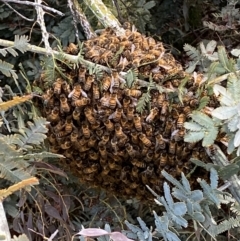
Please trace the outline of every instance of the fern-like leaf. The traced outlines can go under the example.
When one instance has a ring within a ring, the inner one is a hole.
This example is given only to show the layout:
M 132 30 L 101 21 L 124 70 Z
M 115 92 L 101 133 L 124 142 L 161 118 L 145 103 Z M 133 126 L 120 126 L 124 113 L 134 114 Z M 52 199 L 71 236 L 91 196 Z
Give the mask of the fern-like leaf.
M 29 41 L 28 36 L 23 35 L 23 36 L 16 35 L 14 41 L 14 47 L 19 50 L 19 51 L 23 53 L 27 51 L 28 49 L 28 43 Z
M 200 110 L 207 106 L 210 100 L 211 99 L 207 96 L 205 96 L 201 98 L 200 101 L 199 106 L 197 110 Z
M 14 69 L 13 71 L 13 65 L 4 61 L 3 62 L 0 58 L 0 70 L 4 75 L 8 77 L 12 77 L 15 81 L 18 77 L 17 74 L 16 74 Z
M 191 60 L 198 61 L 200 58 L 200 54 L 198 50 L 194 47 L 188 44 L 185 44 L 183 48 L 184 48 L 184 50 L 188 56 L 189 56 Z
M 10 108 L 14 106 L 25 102 L 30 100 L 31 98 L 32 100 L 32 95 L 26 95 L 24 96 L 17 96 L 13 97 L 13 100 L 8 101 L 0 103 L 0 111 L 6 111 Z
M 142 113 L 144 109 L 145 109 L 147 105 L 151 100 L 151 95 L 147 92 L 148 93 L 143 93 L 138 102 L 136 107 L 136 111 L 140 113 Z
M 217 236 L 217 235 L 222 233 L 233 228 L 240 227 L 240 216 L 239 216 L 235 218 L 231 217 L 230 219 L 226 220 L 225 220 L 216 226 L 212 226 L 209 231 L 214 237 Z
M 14 144 L 18 145 L 19 148 L 23 150 L 30 149 L 34 148 L 31 146 L 34 145 L 38 145 L 46 139 L 46 135 L 45 135 L 48 131 L 48 129 L 46 127 L 47 122 L 46 119 L 45 119 L 41 117 L 34 119 L 34 123 L 30 122 L 28 122 L 29 128 L 25 128 L 23 132 L 17 136 L 19 138 L 14 140 Z
M 136 80 L 138 76 L 138 70 L 136 69 L 129 69 L 127 72 L 126 77 L 125 75 L 126 79 L 126 84 L 128 88 L 132 88 L 132 87 Z
M 16 148 L 14 145 L 10 145 L 6 142 L 4 137 L 1 137 L 0 140 L 0 178 L 3 178 L 15 183 L 31 177 L 30 172 L 27 171 L 26 166 L 27 165 L 22 165 L 22 162 L 18 162 L 14 159 L 19 156 L 21 153 Z
M 230 73 L 228 77 L 227 86 L 227 90 L 231 95 L 234 101 L 239 102 L 240 98 L 240 81 L 238 75 L 237 77 L 235 73 Z

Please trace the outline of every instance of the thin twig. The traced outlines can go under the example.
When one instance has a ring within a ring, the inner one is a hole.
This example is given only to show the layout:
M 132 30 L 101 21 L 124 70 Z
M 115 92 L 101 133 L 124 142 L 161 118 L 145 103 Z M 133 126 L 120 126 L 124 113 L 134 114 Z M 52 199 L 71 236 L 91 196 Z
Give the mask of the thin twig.
M 3 3 L 6 5 L 18 15 L 22 18 L 26 20 L 26 21 L 30 21 L 30 22 L 34 21 L 34 19 L 30 19 L 26 17 L 21 14 L 16 10 L 9 4 L 6 2 Z
M 83 29 L 87 39 L 89 39 L 93 38 L 97 36 L 93 29 L 92 28 L 87 18 L 78 1 L 76 0 L 72 0 L 73 5 L 73 9 L 75 13 L 74 15 L 76 18 L 80 23 Z
M 50 46 L 48 39 L 49 39 L 49 35 L 46 29 L 44 18 L 44 15 L 45 13 L 41 7 L 37 6 L 35 6 L 37 14 L 37 21 L 41 28 L 42 38 L 44 42 L 45 46 L 46 49 L 49 54 L 52 52 L 52 48 Z M 35 0 L 38 5 L 41 5 L 42 0 Z
M 76 14 L 75 13 L 73 7 L 73 0 L 68 0 L 68 5 L 70 9 L 73 19 L 73 24 L 75 29 L 75 33 L 76 39 L 77 41 L 79 34 L 77 24 Z
M 57 14 L 61 16 L 64 16 L 65 14 L 53 8 L 49 7 L 36 3 L 27 1 L 13 0 L 0 0 L 1 1 L 4 3 L 9 2 L 20 4 L 28 5 L 36 7 L 34 6 L 36 6 L 40 7 L 44 9 L 52 12 Z

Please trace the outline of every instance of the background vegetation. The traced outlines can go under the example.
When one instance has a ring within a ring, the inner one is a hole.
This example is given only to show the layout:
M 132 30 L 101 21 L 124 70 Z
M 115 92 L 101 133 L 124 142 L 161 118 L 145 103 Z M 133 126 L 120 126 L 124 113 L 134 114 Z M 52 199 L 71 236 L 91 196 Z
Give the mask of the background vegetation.
M 228 129 L 229 139 L 236 144 L 231 146 L 232 157 L 228 169 L 224 169 L 226 159 L 220 149 L 208 150 L 213 157 L 213 164 L 207 166 L 200 162 L 194 162 L 207 169 L 210 177 L 209 185 L 203 180 L 199 180 L 202 190 L 190 190 L 188 182 L 183 174 L 181 182 L 175 180 L 166 174 L 166 178 L 175 189 L 171 189 L 166 182 L 164 186 L 164 198 L 150 192 L 149 196 L 156 199 L 156 203 L 144 203 L 134 199 L 121 199 L 102 190 L 86 187 L 71 173 L 58 165 L 60 156 L 49 151 L 46 136 L 46 120 L 41 117 L 36 107 L 31 103 L 32 93 L 39 96 L 42 91 L 35 87 L 35 81 L 41 77 L 43 64 L 46 60 L 44 54 L 37 54 L 38 51 L 27 51 L 27 44 L 45 48 L 47 53 L 48 47 L 42 33 L 49 34 L 48 40 L 51 48 L 58 51 L 58 44 L 66 51 L 68 44 L 86 40 L 88 36 L 83 25 L 74 17 L 72 5 L 75 1 L 52 0 L 24 5 L 16 1 L 8 1 L 0 0 L 0 45 L 4 47 L 0 48 L 0 97 L 3 102 L 12 101 L 0 106 L 1 115 L 0 158 L 0 188 L 5 189 L 15 183 L 21 183 L 16 189 L 10 189 L 0 194 L 4 207 L 11 236 L 25 234 L 29 240 L 65 240 L 80 239 L 79 235 L 75 236 L 81 228 L 98 227 L 105 228 L 109 232 L 127 230 L 123 233 L 130 238 L 144 240 L 160 239 L 169 240 L 238 240 L 240 223 L 238 194 L 234 195 L 234 190 L 224 192 L 219 186 L 225 183 L 235 182 L 229 178 L 237 178 L 239 171 L 239 126 L 233 129 L 233 125 L 238 125 L 238 113 L 233 124 L 234 111 L 228 116 L 222 117 L 221 113 L 229 106 L 227 101 L 222 101 L 220 107 L 225 109 L 215 113 L 211 131 L 219 123 L 219 129 Z M 173 54 L 189 72 L 198 71 L 207 75 L 221 76 L 238 71 L 239 61 L 238 57 L 239 27 L 238 1 L 205 1 L 196 0 L 182 1 L 178 0 L 132 1 L 103 1 L 107 7 L 117 18 L 122 25 L 127 20 L 135 25 L 140 32 L 164 42 L 165 49 Z M 224 90 L 220 88 L 214 91 L 224 98 L 229 92 L 237 109 L 240 95 L 232 91 L 240 86 L 238 79 L 230 79 L 226 76 L 222 78 Z M 82 13 L 95 31 L 106 27 L 88 7 L 88 1 L 79 2 Z M 196 133 L 200 124 L 193 119 L 192 124 L 186 124 L 190 132 Z M 41 11 L 36 7 L 37 3 L 46 6 L 44 17 L 39 18 Z M 218 44 L 225 45 L 226 52 L 222 53 L 214 49 Z M 14 46 L 7 47 L 1 40 L 14 41 Z M 22 181 L 33 176 L 38 177 L 39 185 L 35 179 L 28 182 Z M 206 45 L 212 40 L 216 45 Z M 200 42 L 204 42 L 205 50 L 201 47 Z M 107 235 L 98 239 L 109 239 Z M 229 72 L 221 71 L 230 67 Z M 19 100 L 16 96 L 23 96 Z M 231 58 L 235 58 L 234 64 Z M 24 240 L 24 236 L 19 236 Z

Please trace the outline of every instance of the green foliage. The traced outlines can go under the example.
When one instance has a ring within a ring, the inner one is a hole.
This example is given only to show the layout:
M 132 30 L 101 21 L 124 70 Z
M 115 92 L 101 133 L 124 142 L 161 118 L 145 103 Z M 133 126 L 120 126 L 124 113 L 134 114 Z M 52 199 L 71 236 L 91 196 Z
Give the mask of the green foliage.
M 175 231 L 181 227 L 189 227 L 188 219 L 192 220 L 195 224 L 195 231 L 197 231 L 199 226 L 200 235 L 204 237 L 204 231 L 212 238 L 217 239 L 218 235 L 226 231 L 240 226 L 239 217 L 233 217 L 218 224 L 215 222 L 213 217 L 214 211 L 214 207 L 220 208 L 220 203 L 234 204 L 235 200 L 232 198 L 224 198 L 225 193 L 218 190 L 218 174 L 215 169 L 211 168 L 210 171 L 210 185 L 204 180 L 198 178 L 198 181 L 203 190 L 194 190 L 192 191 L 189 183 L 183 172 L 181 175 L 182 177 L 181 182 L 172 177 L 171 175 L 164 171 L 162 171 L 162 175 L 170 182 L 173 184 L 172 193 L 169 186 L 165 181 L 163 188 L 164 188 L 164 198 L 155 193 L 151 188 L 147 186 L 156 198 L 155 201 L 158 205 L 163 205 L 165 210 L 160 217 L 155 211 L 153 211 L 156 225 L 155 236 L 161 237 L 166 241 L 180 241 L 180 235 Z M 151 229 L 148 228 L 143 221 L 139 218 L 140 227 L 133 225 L 126 221 L 125 223 L 131 231 L 125 231 L 124 233 L 129 237 L 142 240 L 152 240 L 152 234 Z M 173 197 L 179 201 L 181 202 L 174 202 Z M 232 210 L 238 210 L 238 206 Z M 130 236 L 131 232 L 133 236 Z
M 147 92 L 142 94 L 142 95 L 139 100 L 137 104 L 136 109 L 139 113 L 142 113 L 144 109 L 145 109 L 147 105 L 149 105 L 151 100 L 151 96 L 150 91 L 156 87 L 156 84 L 153 82 L 151 76 L 149 79 L 149 83 L 147 87 Z M 148 106 L 149 108 L 150 111 L 150 106 Z
M 186 127 L 187 132 L 184 137 L 184 141 L 187 142 L 196 142 L 202 140 L 202 145 L 204 146 L 208 146 L 213 144 L 216 138 L 218 133 L 218 129 L 215 122 L 210 117 L 205 114 L 198 111 L 194 111 L 191 115 L 192 121 L 190 122 L 185 122 L 184 125 L 185 129 Z

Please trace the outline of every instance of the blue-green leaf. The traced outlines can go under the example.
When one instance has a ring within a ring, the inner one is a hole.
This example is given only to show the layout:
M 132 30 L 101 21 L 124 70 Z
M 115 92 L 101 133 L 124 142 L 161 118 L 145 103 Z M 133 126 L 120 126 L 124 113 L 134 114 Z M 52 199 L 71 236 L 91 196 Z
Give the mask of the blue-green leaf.
M 212 116 L 221 120 L 224 120 L 232 118 L 232 117 L 238 113 L 237 107 L 235 106 L 221 106 L 223 107 L 219 107 L 212 111 Z

